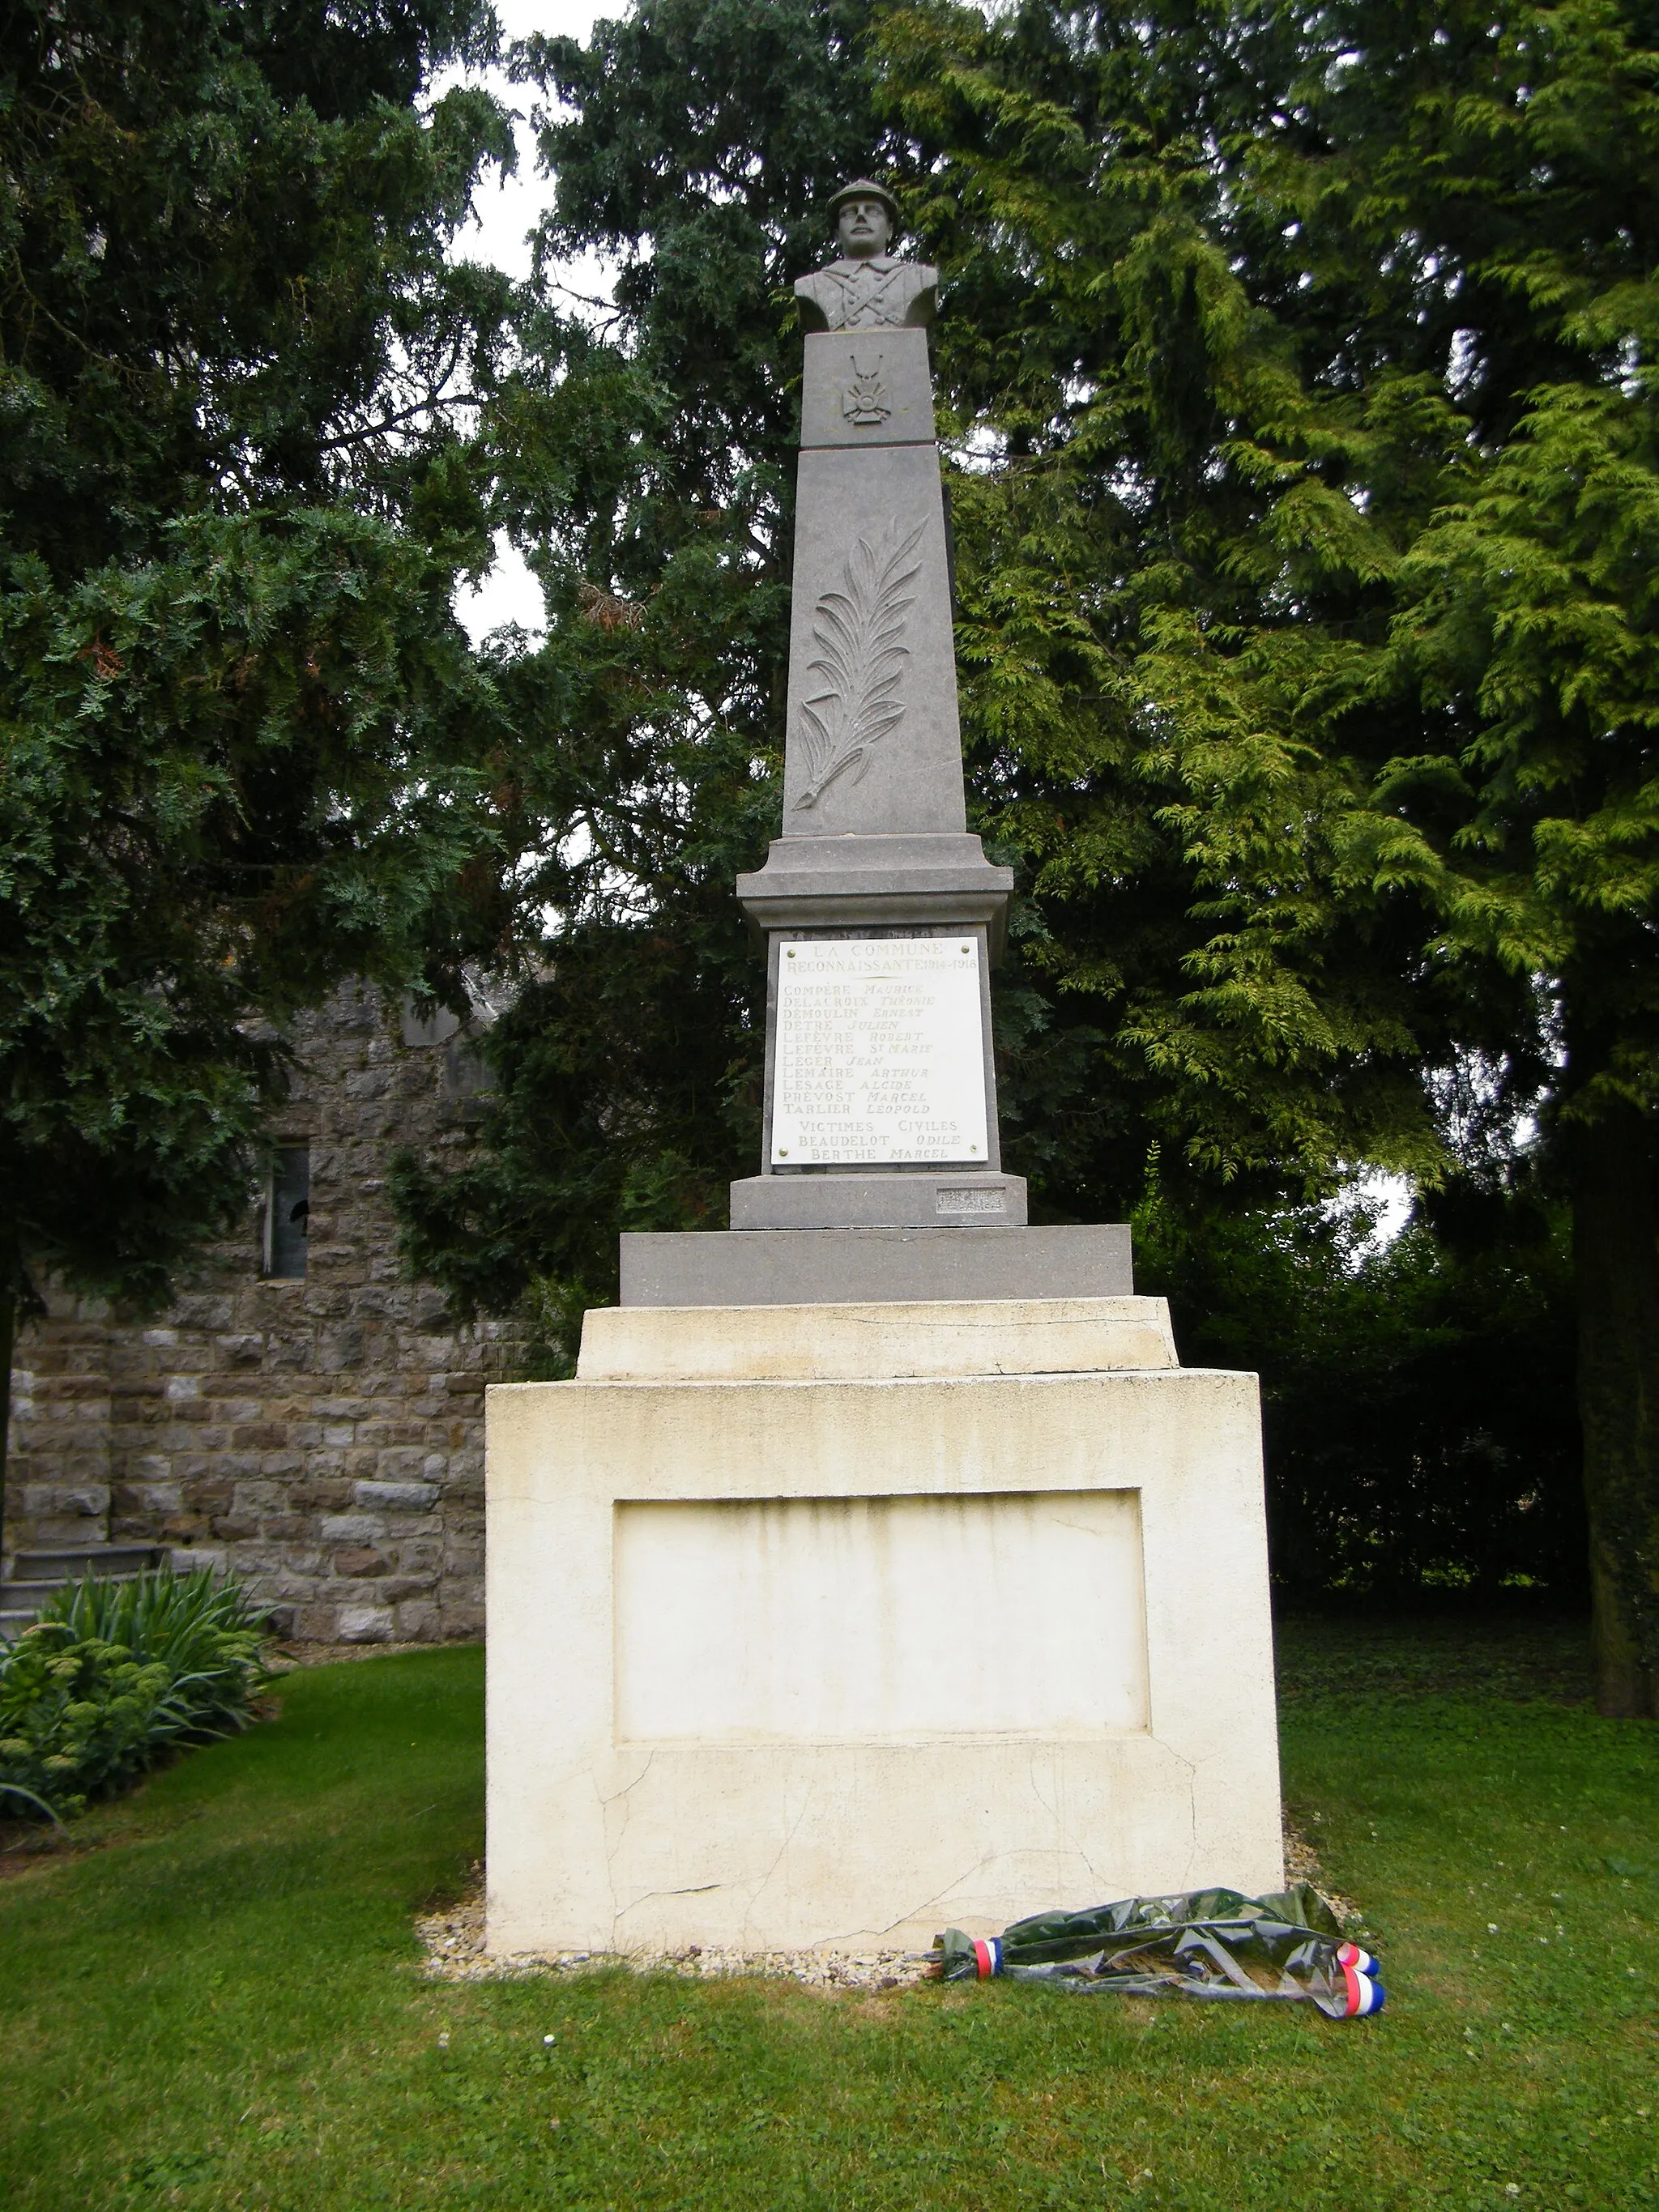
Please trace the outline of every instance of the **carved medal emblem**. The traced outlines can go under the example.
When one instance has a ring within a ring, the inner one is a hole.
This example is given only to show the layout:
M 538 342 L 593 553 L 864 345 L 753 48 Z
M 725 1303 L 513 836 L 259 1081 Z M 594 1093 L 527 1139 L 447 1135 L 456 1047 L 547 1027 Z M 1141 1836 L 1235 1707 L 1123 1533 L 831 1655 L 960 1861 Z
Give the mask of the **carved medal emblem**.
M 858 427 L 877 426 L 892 413 L 887 390 L 881 380 L 883 356 L 878 352 L 867 368 L 854 351 L 849 357 L 851 374 L 842 396 L 842 416 Z

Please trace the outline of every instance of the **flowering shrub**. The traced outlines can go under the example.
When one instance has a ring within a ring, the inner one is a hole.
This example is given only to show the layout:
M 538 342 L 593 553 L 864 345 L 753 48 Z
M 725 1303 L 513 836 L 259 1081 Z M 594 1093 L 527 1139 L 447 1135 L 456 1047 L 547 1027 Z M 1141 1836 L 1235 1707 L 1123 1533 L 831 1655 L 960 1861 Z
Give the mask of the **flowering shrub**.
M 236 1582 L 219 1582 L 205 1568 L 182 1577 L 167 1570 L 124 1584 L 88 1579 L 57 1595 L 40 1620 L 9 1644 L 0 1644 L 0 1806 L 10 1813 L 35 1811 L 60 1819 L 126 1785 L 166 1748 L 232 1734 L 249 1725 L 267 1676 L 264 1656 L 268 1628 Z

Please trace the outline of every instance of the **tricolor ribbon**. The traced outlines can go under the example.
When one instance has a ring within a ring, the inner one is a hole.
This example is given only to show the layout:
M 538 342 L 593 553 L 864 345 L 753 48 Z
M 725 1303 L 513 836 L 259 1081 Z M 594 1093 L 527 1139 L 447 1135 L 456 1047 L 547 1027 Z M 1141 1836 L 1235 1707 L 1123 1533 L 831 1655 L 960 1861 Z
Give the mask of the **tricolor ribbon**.
M 1382 2010 L 1386 1999 L 1386 1990 L 1377 1977 L 1377 1960 L 1370 1954 L 1352 1942 L 1344 1942 L 1337 1952 L 1337 1962 L 1342 1971 L 1347 1999 L 1346 2018 L 1364 2017 Z

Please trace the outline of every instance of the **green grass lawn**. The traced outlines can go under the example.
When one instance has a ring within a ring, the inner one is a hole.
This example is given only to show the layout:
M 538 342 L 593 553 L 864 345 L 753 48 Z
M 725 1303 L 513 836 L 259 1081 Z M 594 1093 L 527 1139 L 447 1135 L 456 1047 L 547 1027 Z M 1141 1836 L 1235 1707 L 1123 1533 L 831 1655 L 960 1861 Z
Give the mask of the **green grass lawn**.
M 186 1759 L 81 1827 L 99 1846 L 0 1883 L 0 2202 L 11 2212 L 134 2207 L 1316 2207 L 1659 2206 L 1659 1729 L 1600 1720 L 1581 1705 L 1583 1650 L 1572 1636 L 1293 1625 L 1282 1635 L 1286 1790 L 1334 1886 L 1363 1902 L 1387 1969 L 1390 2008 L 1377 2021 L 1336 2027 L 1305 2008 L 1185 2006 L 1000 1985 L 826 1997 L 775 1982 L 697 1983 L 618 1972 L 475 1985 L 428 1985 L 416 1974 L 410 1912 L 458 1889 L 481 1846 L 481 1654 L 456 1649 L 307 1670 L 287 1680 L 276 1722 Z

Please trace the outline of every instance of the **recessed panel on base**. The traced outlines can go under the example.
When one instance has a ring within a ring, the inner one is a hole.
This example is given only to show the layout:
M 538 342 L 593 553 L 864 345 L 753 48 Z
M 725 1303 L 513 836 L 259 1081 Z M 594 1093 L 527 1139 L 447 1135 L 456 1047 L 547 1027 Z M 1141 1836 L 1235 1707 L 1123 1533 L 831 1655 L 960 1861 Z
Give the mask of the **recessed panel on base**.
M 1134 1491 L 618 1502 L 614 1530 L 616 1740 L 620 1742 L 866 1742 L 946 1735 L 1028 1735 L 1044 1738 L 1146 1728 L 1148 1699 L 1139 1498 Z

